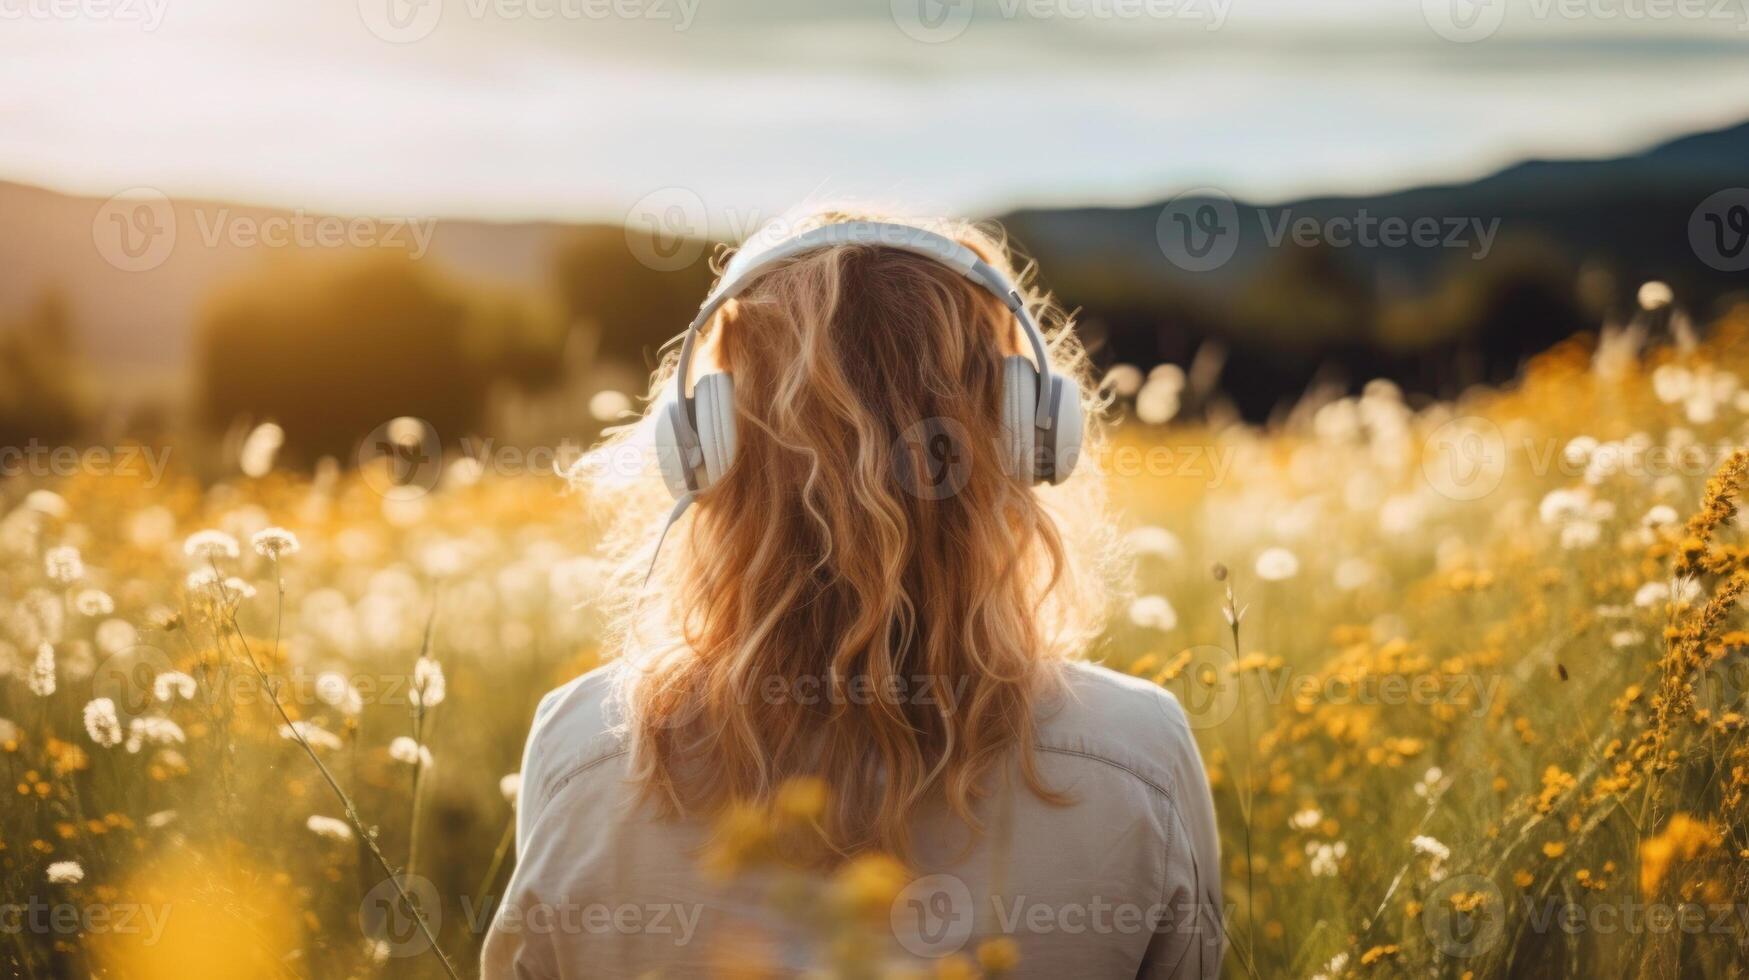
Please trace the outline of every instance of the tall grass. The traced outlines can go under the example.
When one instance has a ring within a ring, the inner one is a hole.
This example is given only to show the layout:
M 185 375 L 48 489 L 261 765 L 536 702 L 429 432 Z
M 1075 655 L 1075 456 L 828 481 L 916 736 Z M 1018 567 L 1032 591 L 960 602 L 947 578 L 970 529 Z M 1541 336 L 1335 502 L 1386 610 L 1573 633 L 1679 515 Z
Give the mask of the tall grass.
M 1734 976 L 1749 932 L 1749 774 L 1742 596 L 1749 583 L 1749 554 L 1735 520 L 1749 465 L 1743 322 L 1725 322 L 1701 351 L 1597 364 L 1583 339 L 1539 357 L 1516 386 L 1415 406 L 1387 386 L 1312 406 L 1274 428 L 1122 425 L 1110 465 L 1139 560 L 1135 602 L 1118 608 L 1094 657 L 1178 692 L 1196 727 L 1220 813 L 1233 975 Z M 74 908 L 78 922 L 6 930 L 0 960 L 18 976 L 443 976 L 469 972 L 493 898 L 508 876 L 519 748 L 539 695 L 602 659 L 592 532 L 558 483 L 452 465 L 432 493 L 387 500 L 356 474 L 312 480 L 283 472 L 204 486 L 179 475 L 160 487 L 115 474 L 0 484 L 0 711 L 0 878 L 8 901 Z M 903 880 L 903 870 L 870 858 L 831 883 L 866 913 Z M 899 958 L 880 938 L 820 952 L 822 965 L 847 973 L 846 949 L 871 973 Z M 1027 950 L 1023 935 L 956 962 L 959 971 L 999 973 Z M 302 548 L 262 554 L 242 545 L 272 524 L 292 528 Z M 136 929 L 91 918 L 132 908 Z M 811 795 L 798 790 L 783 812 L 805 815 Z

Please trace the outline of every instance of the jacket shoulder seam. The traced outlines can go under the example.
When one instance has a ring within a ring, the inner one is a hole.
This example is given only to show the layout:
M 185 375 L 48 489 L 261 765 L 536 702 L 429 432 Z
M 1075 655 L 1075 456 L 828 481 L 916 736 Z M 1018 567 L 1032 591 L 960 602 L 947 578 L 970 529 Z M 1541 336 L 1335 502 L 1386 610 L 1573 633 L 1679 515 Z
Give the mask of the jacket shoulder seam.
M 568 783 L 610 760 L 626 755 L 629 750 L 622 746 L 588 759 L 561 772 L 548 780 L 543 795 L 544 799 L 549 801 L 559 793 Z
M 1087 759 L 1100 763 L 1128 774 L 1162 796 L 1170 803 L 1176 802 L 1172 791 L 1147 775 L 1133 767 L 1096 753 L 1044 744 L 1038 744 L 1034 746 L 1038 751 Z

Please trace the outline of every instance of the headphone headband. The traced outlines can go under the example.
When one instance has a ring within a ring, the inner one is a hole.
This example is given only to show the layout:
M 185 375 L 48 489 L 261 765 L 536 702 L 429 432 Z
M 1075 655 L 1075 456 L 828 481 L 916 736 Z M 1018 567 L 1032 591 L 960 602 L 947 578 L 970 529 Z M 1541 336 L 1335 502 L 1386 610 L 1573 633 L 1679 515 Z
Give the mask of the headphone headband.
M 750 287 L 759 276 L 777 265 L 820 248 L 844 246 L 885 247 L 920 255 L 944 265 L 998 298 L 1011 311 L 1029 341 L 1037 364 L 1038 386 L 1035 425 L 1046 430 L 1055 422 L 1048 395 L 1053 377 L 1042 332 L 1026 307 L 1020 292 L 1004 275 L 963 244 L 945 236 L 914 226 L 889 222 L 851 221 L 825 225 L 779 242 L 764 250 L 740 252 L 732 259 L 719 282 L 688 327 L 683 340 L 675 377 L 675 394 L 681 420 L 696 431 L 696 419 L 686 393 L 696 338 L 721 306 Z

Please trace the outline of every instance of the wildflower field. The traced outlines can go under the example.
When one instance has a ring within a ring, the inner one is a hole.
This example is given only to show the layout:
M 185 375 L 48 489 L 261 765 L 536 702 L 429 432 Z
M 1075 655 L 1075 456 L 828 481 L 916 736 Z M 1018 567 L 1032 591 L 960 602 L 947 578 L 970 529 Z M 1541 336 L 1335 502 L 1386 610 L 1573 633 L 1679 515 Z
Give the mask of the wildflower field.
M 1229 976 L 1741 976 L 1749 934 L 1749 742 L 1744 734 L 1749 554 L 1733 516 L 1749 475 L 1748 321 L 1731 321 L 1696 351 L 1638 350 L 1577 338 L 1535 360 L 1517 385 L 1448 403 L 1412 404 L 1388 385 L 1302 407 L 1270 428 L 1145 425 L 1123 400 L 1107 464 L 1139 571 L 1093 658 L 1167 686 L 1183 700 L 1202 745 L 1222 822 Z M 452 456 L 429 493 L 396 493 L 367 471 L 328 469 L 199 480 L 173 465 L 164 481 L 112 473 L 0 484 L 0 884 L 0 964 L 24 977 L 425 977 L 472 974 L 492 904 L 508 878 L 518 759 L 533 707 L 546 690 L 600 663 L 603 575 L 586 504 L 553 475 L 510 475 Z M 901 960 L 888 945 L 841 942 L 830 914 L 821 920 L 820 975 L 996 975 L 1026 955 L 1027 936 L 992 937 L 937 965 Z M 823 884 L 819 906 L 852 920 L 904 883 L 859 862 Z M 1141 398 L 1170 397 L 1171 373 L 1146 381 Z

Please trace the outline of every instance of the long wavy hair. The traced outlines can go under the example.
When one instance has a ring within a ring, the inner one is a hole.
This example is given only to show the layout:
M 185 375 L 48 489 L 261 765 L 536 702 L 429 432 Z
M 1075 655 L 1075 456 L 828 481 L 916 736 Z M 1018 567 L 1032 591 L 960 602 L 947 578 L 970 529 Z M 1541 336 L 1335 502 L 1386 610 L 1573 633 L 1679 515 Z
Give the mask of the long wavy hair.
M 1087 382 L 1087 361 L 1066 317 L 1029 283 L 998 236 L 973 225 L 930 223 L 1011 275 L 1045 325 L 1053 368 L 1078 381 L 1089 420 L 1087 452 L 1065 487 L 1036 490 L 1004 468 L 1000 414 L 1003 357 L 1026 350 L 1014 317 L 992 296 L 935 262 L 889 248 L 838 244 L 774 267 L 714 316 L 696 367 L 733 372 L 739 437 L 735 462 L 674 530 L 648 587 L 638 589 L 653 542 L 652 510 L 627 507 L 631 499 L 668 501 L 648 480 L 622 481 L 607 507 L 628 522 L 617 549 L 621 603 L 613 636 L 628 665 L 620 699 L 644 796 L 668 814 L 708 813 L 731 802 L 767 800 L 788 779 L 814 776 L 829 788 L 822 828 L 834 849 L 909 852 L 908 822 L 921 805 L 943 802 L 976 831 L 975 805 L 999 769 L 1015 760 L 1029 790 L 1048 800 L 1065 800 L 1041 779 L 1032 748 L 1036 707 L 1060 685 L 1062 661 L 1085 653 L 1104 613 L 1106 576 L 1089 556 L 1109 553 L 1098 474 L 1099 407 Z M 649 444 L 650 415 L 612 435 L 602 450 Z M 830 210 L 787 224 L 786 231 L 871 216 Z M 652 379 L 651 402 L 671 396 L 672 354 Z M 951 466 L 951 493 L 929 481 Z

